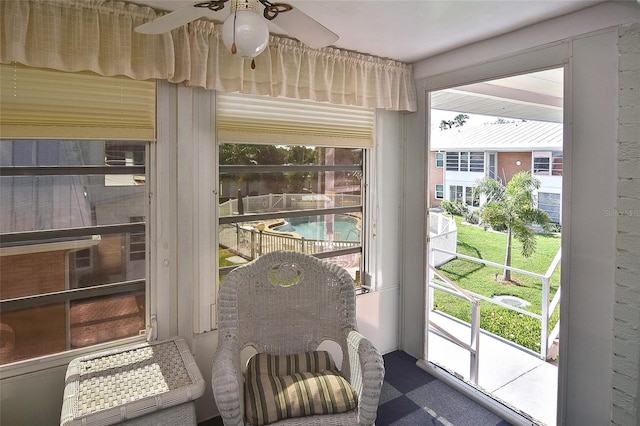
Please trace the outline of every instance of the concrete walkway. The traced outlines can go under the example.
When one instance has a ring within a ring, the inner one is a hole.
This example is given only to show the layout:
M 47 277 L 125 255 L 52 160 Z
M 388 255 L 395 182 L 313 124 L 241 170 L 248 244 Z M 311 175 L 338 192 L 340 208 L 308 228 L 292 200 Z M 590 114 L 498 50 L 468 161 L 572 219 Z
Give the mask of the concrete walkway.
M 545 362 L 531 352 L 508 343 L 488 333 L 481 332 L 479 343 L 479 361 L 478 386 L 498 399 L 546 425 L 556 425 L 557 389 L 557 367 L 551 363 Z M 458 374 L 468 381 L 470 376 L 470 353 L 431 331 L 428 337 L 428 360 Z M 470 326 L 436 312 L 429 312 L 430 319 L 464 342 L 470 343 Z

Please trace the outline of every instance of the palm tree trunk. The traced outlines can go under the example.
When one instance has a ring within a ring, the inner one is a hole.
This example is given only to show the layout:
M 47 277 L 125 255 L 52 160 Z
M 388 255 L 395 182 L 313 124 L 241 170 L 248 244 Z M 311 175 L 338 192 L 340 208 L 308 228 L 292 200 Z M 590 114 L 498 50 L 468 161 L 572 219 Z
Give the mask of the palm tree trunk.
M 511 257 L 512 239 L 512 235 L 511 228 L 507 228 L 507 243 L 505 261 L 505 266 L 511 266 Z M 511 272 L 510 270 L 505 268 L 503 272 L 503 278 L 506 282 L 511 280 Z

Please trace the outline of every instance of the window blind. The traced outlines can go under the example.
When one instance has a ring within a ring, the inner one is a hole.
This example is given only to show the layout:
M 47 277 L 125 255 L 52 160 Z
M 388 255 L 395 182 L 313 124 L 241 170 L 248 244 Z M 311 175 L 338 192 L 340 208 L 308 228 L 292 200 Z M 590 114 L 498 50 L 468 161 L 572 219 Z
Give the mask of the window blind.
M 220 143 L 271 144 L 368 148 L 374 145 L 373 127 L 374 123 L 374 110 L 367 108 L 263 96 L 252 96 L 234 93 L 217 93 L 217 138 Z
M 65 139 L 102 139 L 155 140 L 155 81 L 141 81 L 119 76 L 113 77 L 106 77 L 88 72 L 74 73 L 28 67 L 13 63 L 14 64 L 0 64 L 0 137 L 12 139 L 30 138 Z

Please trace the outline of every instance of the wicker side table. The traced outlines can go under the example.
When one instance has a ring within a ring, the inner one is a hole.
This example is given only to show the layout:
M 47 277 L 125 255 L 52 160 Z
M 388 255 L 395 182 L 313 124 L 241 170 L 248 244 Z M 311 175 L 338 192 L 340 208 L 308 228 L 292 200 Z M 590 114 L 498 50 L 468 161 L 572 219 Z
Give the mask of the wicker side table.
M 180 338 L 172 338 L 167 340 L 136 345 L 77 358 L 70 362 L 66 374 L 64 396 L 61 414 L 60 426 L 83 425 L 109 425 L 113 424 L 136 425 L 196 425 L 195 406 L 194 401 L 204 393 L 205 383 L 185 341 Z

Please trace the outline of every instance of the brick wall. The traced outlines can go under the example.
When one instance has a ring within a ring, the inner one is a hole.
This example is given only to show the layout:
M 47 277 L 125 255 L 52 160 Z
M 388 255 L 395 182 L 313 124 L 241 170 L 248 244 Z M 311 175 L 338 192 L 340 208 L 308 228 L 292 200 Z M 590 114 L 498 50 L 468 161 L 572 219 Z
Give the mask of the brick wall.
M 66 334 L 65 327 L 66 309 L 63 301 L 35 307 L 3 312 L 0 319 L 3 329 L 0 335 L 0 364 L 66 350 Z M 65 290 L 66 263 L 64 250 L 20 255 L 0 256 L 0 299 L 6 299 Z
M 499 152 L 497 156 L 498 159 L 497 170 L 498 177 L 504 180 L 504 183 L 509 182 L 515 174 L 521 171 L 531 171 L 532 169 L 531 159 L 532 155 L 531 151 L 526 152 Z M 520 165 L 516 164 L 520 160 Z
M 437 199 L 435 198 L 436 194 L 435 187 L 436 184 L 443 184 L 443 176 L 445 168 L 436 168 L 436 154 L 435 150 L 430 152 L 429 183 L 430 206 L 435 207 L 440 206 L 442 200 Z
M 612 425 L 635 425 L 640 419 L 640 412 L 638 408 L 640 393 L 639 371 L 640 363 L 640 190 L 640 23 L 619 28 L 619 116 L 618 139 L 618 187 L 617 198 L 616 283 L 614 318 L 612 393 Z

